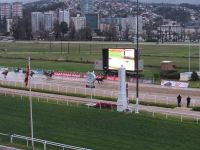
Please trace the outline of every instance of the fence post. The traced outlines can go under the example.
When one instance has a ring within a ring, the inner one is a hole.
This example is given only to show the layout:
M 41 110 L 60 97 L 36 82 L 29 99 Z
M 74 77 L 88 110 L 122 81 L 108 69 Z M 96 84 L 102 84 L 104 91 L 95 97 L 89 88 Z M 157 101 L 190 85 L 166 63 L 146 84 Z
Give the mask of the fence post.
M 154 118 L 155 114 L 154 113 L 156 112 L 153 111 L 152 115 Z
M 196 120 L 198 125 L 199 119 L 198 117 Z
M 67 86 L 65 89 L 67 95 Z
M 155 95 L 155 102 L 154 100 L 155 104 L 157 100 L 157 95 Z
M 181 123 L 183 120 L 183 116 L 181 114 Z
M 169 103 L 169 99 L 170 98 L 166 97 L 166 102 L 167 106 Z
M 11 145 L 13 142 L 13 134 L 12 136 L 11 134 L 10 139 Z
M 44 150 L 46 150 L 46 141 L 42 144 L 44 144 Z
M 27 148 L 29 144 L 28 142 L 28 138 L 27 140 Z
M 166 112 L 166 119 L 168 119 L 168 114 Z

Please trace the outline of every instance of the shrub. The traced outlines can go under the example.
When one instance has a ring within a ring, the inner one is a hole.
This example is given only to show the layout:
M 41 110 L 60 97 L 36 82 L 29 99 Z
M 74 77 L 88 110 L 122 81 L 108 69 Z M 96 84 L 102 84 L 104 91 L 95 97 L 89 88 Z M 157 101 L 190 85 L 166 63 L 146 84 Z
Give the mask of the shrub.
M 160 74 L 161 78 L 168 79 L 179 79 L 180 77 L 180 73 L 178 71 L 174 70 L 169 70 L 171 71 L 161 71 Z
M 199 79 L 198 75 L 196 71 L 193 71 L 191 77 L 191 81 L 198 81 Z

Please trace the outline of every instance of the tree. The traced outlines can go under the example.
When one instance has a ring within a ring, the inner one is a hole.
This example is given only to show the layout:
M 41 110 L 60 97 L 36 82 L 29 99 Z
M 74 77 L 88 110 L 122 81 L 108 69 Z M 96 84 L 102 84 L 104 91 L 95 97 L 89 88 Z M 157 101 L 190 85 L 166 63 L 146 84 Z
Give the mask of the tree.
M 69 28 L 70 26 L 69 37 L 72 41 L 73 40 L 75 39 L 75 35 L 76 31 L 75 26 L 73 21 L 71 19 L 70 24 Z
M 57 21 L 59 20 L 55 21 L 53 30 L 55 35 L 55 39 L 59 39 L 61 31 L 59 21 Z
M 196 71 L 193 71 L 191 77 L 191 81 L 198 81 L 199 79 L 198 75 Z
M 78 37 L 76 37 L 80 40 L 92 40 L 92 32 L 90 28 L 86 27 L 87 28 L 81 29 L 79 30 L 77 34 Z
M 68 24 L 65 22 L 61 22 L 60 26 L 60 30 L 63 35 L 67 33 L 68 29 Z
M 24 40 L 26 37 L 25 26 L 24 28 L 25 24 L 23 21 L 25 20 L 18 18 L 16 18 L 13 22 L 11 29 L 12 32 L 15 39 L 20 39 Z

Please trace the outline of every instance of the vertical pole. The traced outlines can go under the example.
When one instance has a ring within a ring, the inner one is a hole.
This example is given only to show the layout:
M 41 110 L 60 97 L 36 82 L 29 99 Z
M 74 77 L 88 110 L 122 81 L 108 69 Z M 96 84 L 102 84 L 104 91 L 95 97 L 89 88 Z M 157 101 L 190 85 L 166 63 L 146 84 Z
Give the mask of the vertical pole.
M 200 71 L 200 39 L 199 41 L 199 73 Z
M 189 63 L 189 73 L 190 71 L 190 51 L 191 47 L 190 44 L 190 40 L 189 42 L 189 61 L 188 59 Z
M 136 21 L 137 25 L 136 23 L 137 29 L 137 39 L 136 43 L 137 41 L 136 48 L 136 106 L 135 113 L 139 113 L 139 91 L 138 93 L 139 87 L 139 79 L 137 78 L 139 78 L 138 63 L 139 56 L 138 49 L 138 41 L 139 43 L 138 38 L 139 38 L 138 35 L 138 15 L 139 11 L 138 13 L 139 9 L 138 4 L 138 0 L 137 1 L 137 23 Z
M 30 55 L 29 57 L 29 70 L 28 74 L 29 82 L 29 96 L 30 110 L 30 120 L 31 132 L 31 136 L 32 150 L 34 150 L 34 146 L 33 133 L 33 124 L 32 109 L 32 101 L 31 86 L 31 79 L 29 75 L 30 75 L 30 68 L 31 70 L 30 63 Z

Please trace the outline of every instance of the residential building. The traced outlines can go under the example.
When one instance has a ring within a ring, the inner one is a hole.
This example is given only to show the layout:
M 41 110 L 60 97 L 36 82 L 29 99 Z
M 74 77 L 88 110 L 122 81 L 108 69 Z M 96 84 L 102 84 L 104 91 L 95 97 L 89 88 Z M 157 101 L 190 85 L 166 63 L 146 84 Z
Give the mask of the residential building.
M 19 18 L 23 18 L 23 4 L 20 2 L 14 2 L 12 5 L 12 18 L 19 17 Z
M 1 19 L 6 18 L 6 19 L 10 19 L 11 17 L 11 4 L 9 3 L 4 3 L 0 4 L 0 15 Z
M 31 20 L 32 28 L 32 32 L 35 33 L 38 31 L 42 31 L 44 26 L 44 14 L 41 12 L 32 12 L 31 15 Z
M 96 31 L 94 30 L 99 29 L 99 14 L 87 14 L 85 15 L 86 19 L 86 26 L 89 27 L 92 31 Z
M 13 19 L 6 19 L 6 32 L 11 32 L 12 22 L 13 24 Z
M 93 14 L 94 12 L 93 5 L 94 7 L 94 0 L 81 0 L 80 7 L 81 5 L 81 15 L 84 16 L 87 14 Z
M 84 29 L 86 26 L 86 17 L 82 17 L 79 15 L 76 16 L 78 17 L 72 17 L 72 20 L 74 24 L 76 31 L 81 30 L 79 29 Z
M 59 14 L 58 15 L 59 19 L 59 23 L 64 22 L 66 22 L 68 25 L 69 27 L 70 21 L 70 14 L 69 10 L 59 10 Z
M 48 12 L 44 12 L 44 30 L 47 31 L 52 31 L 53 30 L 56 19 L 57 19 L 56 14 L 54 11 L 50 11 Z

